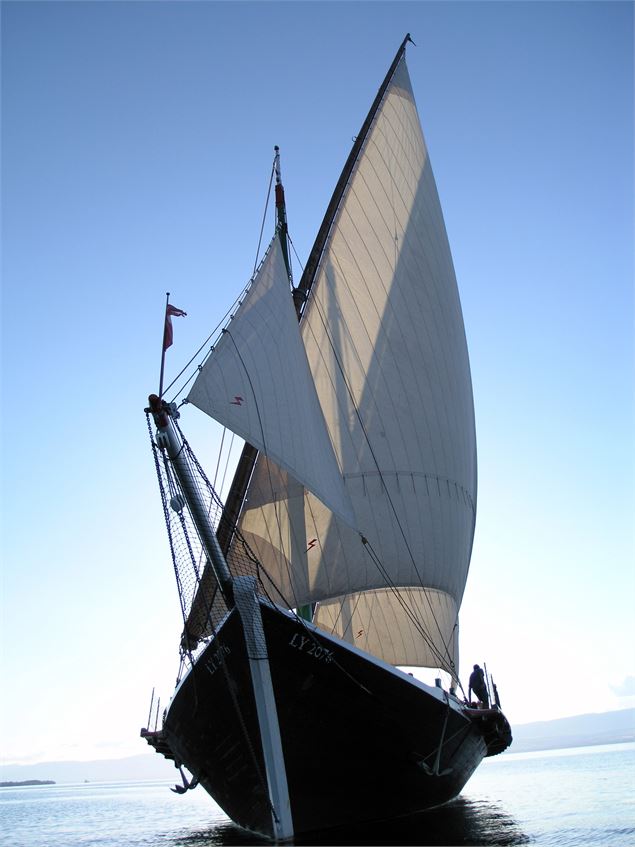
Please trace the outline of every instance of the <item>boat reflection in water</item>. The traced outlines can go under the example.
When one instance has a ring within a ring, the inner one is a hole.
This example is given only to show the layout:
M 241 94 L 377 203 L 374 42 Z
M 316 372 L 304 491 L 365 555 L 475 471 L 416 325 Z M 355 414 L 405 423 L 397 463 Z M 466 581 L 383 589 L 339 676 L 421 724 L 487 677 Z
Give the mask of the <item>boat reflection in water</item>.
M 325 847 L 332 845 L 417 845 L 421 847 L 465 845 L 490 845 L 494 847 L 529 844 L 533 839 L 523 832 L 518 822 L 504 810 L 501 805 L 490 800 L 459 797 L 441 807 L 399 820 L 381 821 L 371 825 L 343 828 L 322 834 L 319 843 Z M 185 847 L 238 847 L 242 845 L 265 845 L 267 841 L 226 821 L 212 828 L 189 833 L 178 840 L 179 845 Z M 292 842 L 299 847 L 316 843 L 299 837 Z

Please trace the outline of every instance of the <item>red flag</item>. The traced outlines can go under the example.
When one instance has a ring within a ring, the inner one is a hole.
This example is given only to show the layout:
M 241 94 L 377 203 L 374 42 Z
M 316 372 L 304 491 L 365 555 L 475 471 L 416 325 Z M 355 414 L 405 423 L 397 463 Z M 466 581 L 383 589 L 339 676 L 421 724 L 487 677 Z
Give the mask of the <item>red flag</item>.
M 173 344 L 173 328 L 171 320 L 171 316 L 186 316 L 186 312 L 173 306 L 174 305 L 168 303 L 166 307 L 166 312 L 164 332 L 163 349 L 164 352 Z

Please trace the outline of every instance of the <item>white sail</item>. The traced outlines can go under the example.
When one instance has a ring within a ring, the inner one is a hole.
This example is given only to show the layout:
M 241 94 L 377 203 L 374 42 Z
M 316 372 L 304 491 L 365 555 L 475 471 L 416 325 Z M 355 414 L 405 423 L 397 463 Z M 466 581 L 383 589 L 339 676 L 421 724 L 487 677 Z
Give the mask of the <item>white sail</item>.
M 358 597 L 356 627 L 380 632 L 382 619 L 391 620 L 396 660 L 407 664 L 439 665 L 439 654 L 454 655 L 456 617 L 466 581 L 473 538 L 476 502 L 476 446 L 470 371 L 458 291 L 442 214 L 405 62 L 402 58 L 384 96 L 336 214 L 300 327 L 327 426 L 355 513 L 355 523 L 365 540 L 333 515 L 307 491 L 290 488 L 284 503 L 279 487 L 274 497 L 267 493 L 268 463 L 257 463 L 240 526 L 276 584 L 296 603 L 327 601 L 353 594 Z M 398 613 L 390 587 L 418 589 L 419 595 L 404 593 L 409 611 Z M 433 661 L 422 637 L 413 640 L 412 614 L 434 640 Z M 377 655 L 388 655 L 378 644 L 382 639 L 375 637 L 370 648 Z M 436 597 L 434 614 L 424 597 Z M 322 621 L 330 604 L 317 614 Z M 366 608 L 366 626 L 359 617 Z M 403 627 L 401 637 L 393 628 Z
M 456 669 L 459 663 L 457 605 L 448 594 L 431 589 L 403 588 L 396 592 L 387 588 L 347 595 L 318 605 L 313 622 L 348 641 L 361 649 L 395 665 L 435 667 L 439 664 L 439 652 L 451 661 Z M 408 610 L 416 610 L 412 615 L 405 613 L 404 604 Z M 442 650 L 438 647 L 441 641 L 444 645 Z
M 351 524 L 354 518 L 324 421 L 300 337 L 279 240 L 275 237 L 255 278 L 232 320 L 202 368 L 188 396 L 188 400 L 274 460 L 320 499 L 332 511 Z

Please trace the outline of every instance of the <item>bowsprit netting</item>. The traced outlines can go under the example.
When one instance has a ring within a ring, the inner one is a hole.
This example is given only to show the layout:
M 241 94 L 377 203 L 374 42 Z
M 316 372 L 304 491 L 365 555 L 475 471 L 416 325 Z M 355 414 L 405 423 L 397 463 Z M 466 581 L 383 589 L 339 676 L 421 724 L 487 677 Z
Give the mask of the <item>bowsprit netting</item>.
M 182 647 L 188 654 L 205 642 L 189 638 L 190 631 L 201 632 L 213 636 L 229 611 L 228 606 L 207 556 L 167 453 L 158 445 L 154 436 L 150 413 L 146 413 L 149 434 L 157 475 L 184 625 Z M 223 515 L 223 504 L 181 432 L 177 422 L 172 421 L 181 441 L 183 454 L 187 461 L 210 524 L 216 531 Z M 259 593 L 263 593 L 259 562 L 233 526 L 233 543 L 230 568 L 233 577 L 250 576 L 257 578 Z

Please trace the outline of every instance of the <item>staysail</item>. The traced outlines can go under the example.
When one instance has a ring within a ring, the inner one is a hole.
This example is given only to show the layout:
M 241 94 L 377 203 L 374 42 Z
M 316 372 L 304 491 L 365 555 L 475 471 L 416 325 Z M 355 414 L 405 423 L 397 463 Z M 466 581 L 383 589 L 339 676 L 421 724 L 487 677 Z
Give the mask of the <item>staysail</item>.
M 296 603 L 319 603 L 315 621 L 389 661 L 399 664 L 457 666 L 457 616 L 467 576 L 474 530 L 477 482 L 475 429 L 469 361 L 455 275 L 438 196 L 403 54 L 386 88 L 333 219 L 301 322 L 302 336 L 327 426 L 354 510 L 356 531 L 342 522 L 314 496 L 291 480 L 284 498 L 279 483 L 274 496 L 268 491 L 271 461 L 258 457 L 239 526 L 275 584 Z
M 251 285 L 231 321 L 201 369 L 188 395 L 189 401 L 254 446 L 321 500 L 325 507 L 349 524 L 354 522 L 354 517 L 328 434 L 301 340 L 279 239 L 275 236 Z M 271 476 L 269 490 L 275 490 Z

